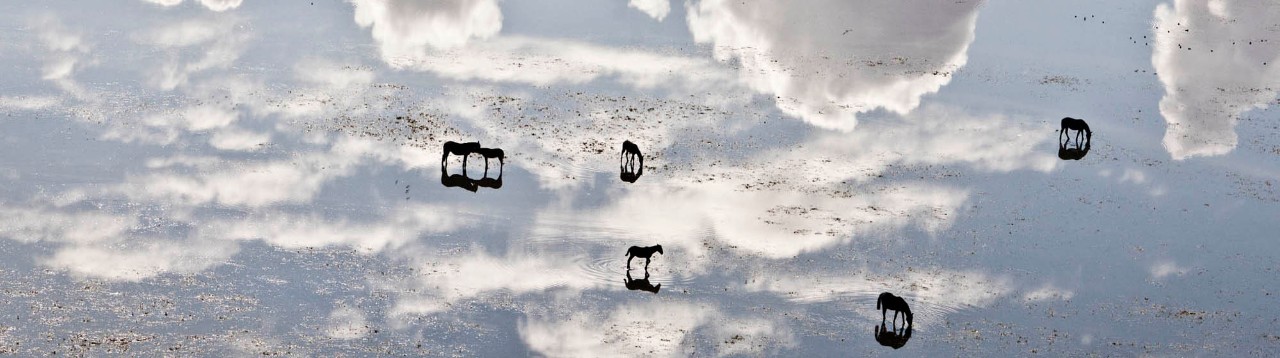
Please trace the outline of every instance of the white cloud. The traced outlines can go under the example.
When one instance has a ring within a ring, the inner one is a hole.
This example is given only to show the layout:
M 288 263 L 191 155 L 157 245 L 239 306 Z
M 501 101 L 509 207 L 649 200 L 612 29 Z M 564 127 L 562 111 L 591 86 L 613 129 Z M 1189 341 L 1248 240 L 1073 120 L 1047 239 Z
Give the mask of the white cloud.
M 389 61 L 392 66 L 432 72 L 454 80 L 479 80 L 521 83 L 542 86 L 556 84 L 580 84 L 603 78 L 613 78 L 624 84 L 643 89 L 663 86 L 694 92 L 712 89 L 734 88 L 733 75 L 710 60 L 634 49 L 622 49 L 576 41 L 513 36 L 504 36 L 454 49 L 399 57 Z
M 1149 269 L 1149 272 L 1153 280 L 1159 280 L 1167 277 L 1176 275 L 1179 276 L 1184 274 L 1188 271 L 1186 268 L 1178 265 L 1174 262 L 1170 260 L 1165 260 L 1154 263 Z
M 474 39 L 483 39 L 496 35 L 502 27 L 502 14 L 496 0 L 448 0 L 426 1 L 398 0 L 349 0 L 355 7 L 354 21 L 362 27 L 370 28 L 373 39 L 377 42 L 384 61 L 393 62 L 400 57 L 420 57 L 437 50 L 459 47 Z
M 219 12 L 237 8 L 242 4 L 243 0 L 199 0 L 199 3 L 210 10 Z M 165 7 L 172 7 L 180 4 L 185 0 L 143 0 L 143 1 L 159 5 Z
M 937 3 L 887 0 L 853 2 L 841 0 L 810 1 L 802 4 L 789 2 L 745 2 L 729 0 L 704 0 L 688 4 L 688 24 L 696 42 L 713 44 L 715 58 L 739 65 L 741 79 L 758 92 L 776 96 L 777 106 L 786 113 L 822 127 L 849 130 L 856 126 L 856 114 L 880 108 L 903 114 L 917 107 L 923 95 L 936 92 L 951 80 L 947 74 L 965 66 L 967 49 L 973 39 L 979 1 Z
M 213 69 L 225 69 L 238 60 L 250 36 L 248 32 L 235 17 L 224 15 L 190 19 L 149 29 L 134 36 L 140 44 L 165 49 L 168 55 L 164 63 L 156 67 L 150 75 L 152 84 L 162 89 L 171 90 L 187 83 L 192 75 Z
M 656 20 L 661 21 L 670 13 L 670 0 L 631 0 L 627 3 L 629 7 L 637 9 L 643 12 Z
M 536 254 L 510 253 L 504 257 L 494 256 L 474 248 L 470 254 L 433 257 L 440 253 L 423 253 L 409 258 L 424 275 L 408 281 L 395 283 L 399 292 L 403 292 L 389 314 L 393 317 L 406 315 L 427 314 L 443 311 L 456 302 L 497 292 L 520 294 L 568 289 L 576 291 L 604 287 L 610 283 L 592 278 L 572 261 L 550 253 Z M 537 273 L 526 275 L 511 273 Z
M 341 65 L 335 62 L 322 59 L 312 59 L 302 60 L 294 66 L 295 77 L 301 81 L 329 90 L 356 89 L 367 86 L 373 82 L 375 75 L 372 69 L 354 65 Z
M 222 150 L 241 151 L 255 151 L 261 148 L 265 144 L 269 143 L 271 136 L 269 133 L 259 133 L 233 127 L 229 127 L 216 131 L 209 142 L 212 147 Z
M 796 345 L 793 332 L 777 323 L 761 319 L 740 318 L 729 316 L 717 308 L 677 301 L 673 302 L 652 302 L 619 306 L 609 312 L 577 312 L 565 317 L 548 318 L 530 317 L 520 321 L 517 328 L 521 338 L 531 350 L 541 355 L 556 357 L 596 357 L 629 356 L 680 357 L 694 355 L 687 344 L 695 338 L 696 331 L 709 336 L 701 337 L 710 342 L 724 342 L 732 339 L 741 341 L 731 345 L 716 344 L 716 356 L 739 355 L 761 355 L 767 352 L 760 349 L 776 349 Z
M 225 262 L 239 250 L 235 243 L 186 239 L 175 241 L 153 238 L 144 240 L 130 240 L 122 243 L 83 245 L 70 245 L 61 247 L 50 257 L 41 261 L 45 265 L 56 268 L 64 269 L 77 276 L 129 281 L 138 281 L 166 273 L 196 273 Z
M 45 62 L 42 68 L 42 79 L 52 82 L 62 90 L 74 97 L 80 99 L 92 99 L 87 92 L 72 76 L 76 71 L 92 64 L 88 58 L 91 49 L 81 33 L 66 28 L 59 19 L 52 15 L 36 16 L 31 22 L 32 26 L 37 29 L 39 42 L 45 49 Z
M 210 10 L 217 11 L 223 11 L 232 9 L 236 8 L 240 6 L 243 0 L 200 0 L 200 3 Z
M 1258 0 L 1225 2 L 1221 1 L 1177 0 L 1172 4 L 1159 4 L 1154 12 L 1155 37 L 1152 58 L 1152 63 L 1166 92 L 1160 103 L 1160 111 L 1168 124 L 1163 144 L 1173 158 L 1179 160 L 1196 156 L 1210 156 L 1228 153 L 1237 145 L 1236 122 L 1241 114 L 1253 109 L 1267 107 L 1280 89 L 1280 47 L 1270 42 L 1261 42 L 1273 33 L 1274 20 L 1280 17 L 1280 7 L 1270 1 Z
M 1034 170 L 1047 172 L 1055 168 L 1059 162 L 1053 153 L 1042 150 L 1043 144 L 1055 138 L 1046 134 L 1052 129 L 1044 124 L 1034 125 L 1031 118 L 1010 118 L 997 114 L 973 114 L 959 109 L 941 105 L 929 105 L 897 120 L 881 120 L 866 124 L 866 128 L 852 133 L 819 133 L 806 142 L 806 147 L 818 149 L 794 150 L 780 156 L 773 165 L 793 168 L 785 174 L 790 177 L 800 176 L 827 183 L 851 180 L 862 182 L 872 180 L 893 164 L 943 164 L 964 164 L 984 171 L 1005 172 L 1016 170 Z
M 21 110 L 38 110 L 45 109 L 59 105 L 63 101 L 59 98 L 50 96 L 0 96 L 0 109 Z
M 242 240 L 261 240 L 276 247 L 291 248 L 342 246 L 360 249 L 365 252 L 379 252 L 388 248 L 397 248 L 427 233 L 444 233 L 454 231 L 464 226 L 467 222 L 454 215 L 452 210 L 438 205 L 418 205 L 401 206 L 380 214 L 377 221 L 358 221 L 322 217 L 315 215 L 272 213 L 257 214 L 235 220 L 215 221 L 207 224 L 202 235 L 219 239 Z
M 357 309 L 347 306 L 340 306 L 330 313 L 328 320 L 330 320 L 325 330 L 325 334 L 332 338 L 347 340 L 362 338 L 369 333 L 369 328 L 364 313 Z
M 1040 302 L 1052 300 L 1069 300 L 1074 297 L 1074 292 L 1071 290 L 1061 288 L 1051 284 L 1046 284 L 1023 295 L 1023 299 L 1030 302 Z
M 0 222 L 0 235 L 10 239 L 25 242 L 89 243 L 107 241 L 124 235 L 126 231 L 139 224 L 137 218 L 97 212 L 66 213 L 58 211 L 29 208 L 0 207 L 0 215 L 6 219 Z

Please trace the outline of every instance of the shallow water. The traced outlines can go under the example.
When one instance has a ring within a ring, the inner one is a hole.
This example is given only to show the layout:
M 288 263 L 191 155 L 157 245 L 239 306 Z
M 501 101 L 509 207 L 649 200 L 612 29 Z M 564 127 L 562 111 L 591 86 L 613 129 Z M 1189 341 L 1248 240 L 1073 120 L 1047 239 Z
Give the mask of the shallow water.
M 1279 6 L 1265 2 L 968 1 L 942 4 L 871 0 L 759 4 L 723 1 L 372 1 L 274 2 L 137 0 L 111 3 L 56 1 L 0 4 L 0 265 L 0 353 L 99 355 L 759 356 L 903 356 L 1146 355 L 1173 356 L 1266 355 L 1280 348 L 1276 306 L 1280 213 L 1280 128 L 1273 110 L 1280 84 Z M 902 296 L 913 311 L 910 339 L 896 349 L 877 343 L 876 298 L 883 291 Z M 1062 117 L 1084 118 L 1091 130 L 1087 147 L 1059 142 Z M 476 154 L 440 156 L 446 140 L 504 150 L 502 165 Z M 644 155 L 639 175 L 625 179 L 619 152 L 627 139 Z M 663 246 L 647 265 L 626 255 L 629 246 Z

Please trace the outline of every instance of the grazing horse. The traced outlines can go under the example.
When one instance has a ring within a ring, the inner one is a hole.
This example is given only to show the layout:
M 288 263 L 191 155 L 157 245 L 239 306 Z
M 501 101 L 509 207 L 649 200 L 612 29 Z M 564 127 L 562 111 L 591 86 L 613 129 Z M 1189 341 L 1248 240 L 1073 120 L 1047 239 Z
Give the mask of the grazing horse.
M 629 290 L 638 290 L 650 292 L 656 294 L 660 291 L 661 283 L 653 286 L 649 281 L 649 274 L 646 269 L 644 278 L 639 280 L 632 280 L 630 273 L 628 269 L 624 283 L 625 287 Z
M 874 334 L 876 341 L 883 346 L 891 347 L 894 349 L 898 349 L 904 346 L 910 338 L 912 331 L 911 327 L 900 328 L 893 331 L 886 330 L 887 327 L 881 325 L 875 327 Z
M 1072 130 L 1076 131 L 1076 136 L 1075 141 L 1078 145 L 1080 142 L 1080 135 L 1083 131 L 1086 137 L 1086 140 L 1091 142 L 1091 131 L 1088 125 L 1084 120 L 1068 117 L 1064 117 L 1061 121 L 1060 137 L 1059 140 L 1061 143 L 1063 135 L 1067 135 L 1068 140 L 1070 140 L 1070 136 L 1067 132 L 1068 130 Z
M 646 247 L 633 246 L 628 249 L 626 255 L 629 256 L 627 263 L 628 270 L 630 270 L 630 263 L 632 259 L 637 257 L 644 258 L 646 262 L 645 268 L 647 273 L 647 268 L 649 265 L 651 257 L 654 253 L 663 254 L 663 251 L 661 245 L 654 245 L 656 246 Z
M 620 154 L 620 179 L 625 182 L 633 183 L 642 175 L 643 169 L 643 160 L 644 158 L 637 145 L 626 139 L 622 146 L 622 150 Z M 638 169 L 636 165 L 637 157 L 639 164 Z
M 503 150 L 498 148 L 478 148 L 473 152 L 480 155 L 485 158 L 485 167 L 486 173 L 489 166 L 489 159 L 495 158 L 500 161 L 500 166 L 504 166 L 505 155 Z
M 898 314 L 903 313 L 904 315 L 906 326 L 912 326 L 913 318 L 913 314 L 905 300 L 888 292 L 884 292 L 878 296 L 876 308 L 882 310 L 882 326 L 888 310 L 895 310 L 895 315 L 893 323 L 896 325 Z
M 442 168 L 445 164 L 449 154 L 459 155 L 463 156 L 463 165 L 465 169 L 468 156 L 478 150 L 482 149 L 478 142 L 459 143 L 451 141 L 447 141 L 443 146 L 442 163 Z
M 1083 148 L 1081 148 L 1078 142 L 1073 148 L 1068 148 L 1066 142 L 1061 142 L 1058 153 L 1059 158 L 1063 160 L 1080 160 L 1089 152 L 1091 143 L 1086 142 Z
M 643 156 L 637 145 L 625 139 L 624 141 L 620 155 L 620 162 L 628 166 L 634 166 L 637 158 L 639 159 L 639 164 L 643 167 Z

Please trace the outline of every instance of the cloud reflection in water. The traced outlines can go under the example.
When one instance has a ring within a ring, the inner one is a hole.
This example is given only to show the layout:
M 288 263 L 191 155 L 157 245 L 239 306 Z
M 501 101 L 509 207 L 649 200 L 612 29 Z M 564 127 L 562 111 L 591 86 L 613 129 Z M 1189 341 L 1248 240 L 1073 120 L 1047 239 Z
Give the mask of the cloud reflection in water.
M 1179 0 L 1169 4 L 1159 4 L 1154 13 L 1154 38 L 1152 63 L 1166 92 L 1160 103 L 1160 111 L 1168 124 L 1163 144 L 1174 159 L 1227 154 L 1237 146 L 1236 123 L 1240 115 L 1254 109 L 1268 107 L 1280 88 L 1280 43 L 1265 41 L 1273 34 L 1275 21 L 1280 18 L 1280 5 L 1267 1 L 1217 1 Z
M 689 4 L 689 28 L 697 42 L 713 44 L 716 58 L 739 66 L 739 74 L 750 87 L 762 93 L 775 95 L 779 110 L 821 127 L 850 130 L 856 125 L 856 114 L 882 108 L 905 115 L 918 106 L 923 95 L 935 92 L 951 81 L 950 74 L 967 64 L 967 48 L 972 41 L 980 1 L 937 3 L 890 1 L 868 1 L 746 2 L 727 0 L 704 0 Z

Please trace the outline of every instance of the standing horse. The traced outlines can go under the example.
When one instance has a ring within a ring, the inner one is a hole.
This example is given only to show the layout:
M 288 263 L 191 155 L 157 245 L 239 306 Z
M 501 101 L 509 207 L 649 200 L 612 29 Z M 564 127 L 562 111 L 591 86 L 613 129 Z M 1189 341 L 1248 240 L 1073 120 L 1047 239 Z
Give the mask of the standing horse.
M 498 159 L 500 162 L 500 166 L 504 166 L 505 155 L 503 150 L 498 148 L 478 148 L 474 150 L 474 153 L 481 155 L 485 160 L 485 169 L 486 175 L 489 164 L 489 159 L 494 158 Z
M 659 254 L 664 254 L 661 245 L 654 245 L 656 246 L 647 247 L 631 246 L 625 255 L 629 257 L 627 263 L 628 270 L 630 270 L 630 264 L 631 260 L 637 257 L 643 258 L 647 261 L 645 267 L 646 273 L 652 256 L 655 252 Z
M 478 150 L 482 149 L 478 142 L 459 143 L 451 141 L 447 141 L 443 146 L 442 163 L 442 167 L 444 167 L 449 154 L 459 155 L 463 156 L 463 165 L 465 169 L 468 156 Z
M 1075 141 L 1079 146 L 1080 140 L 1080 135 L 1083 131 L 1086 137 L 1086 140 L 1091 142 L 1091 131 L 1088 125 L 1084 120 L 1068 117 L 1064 117 L 1061 121 L 1061 125 L 1059 141 L 1062 142 L 1062 135 L 1067 135 L 1068 140 L 1070 140 L 1070 135 L 1066 133 L 1069 130 L 1076 130 L 1076 135 Z

